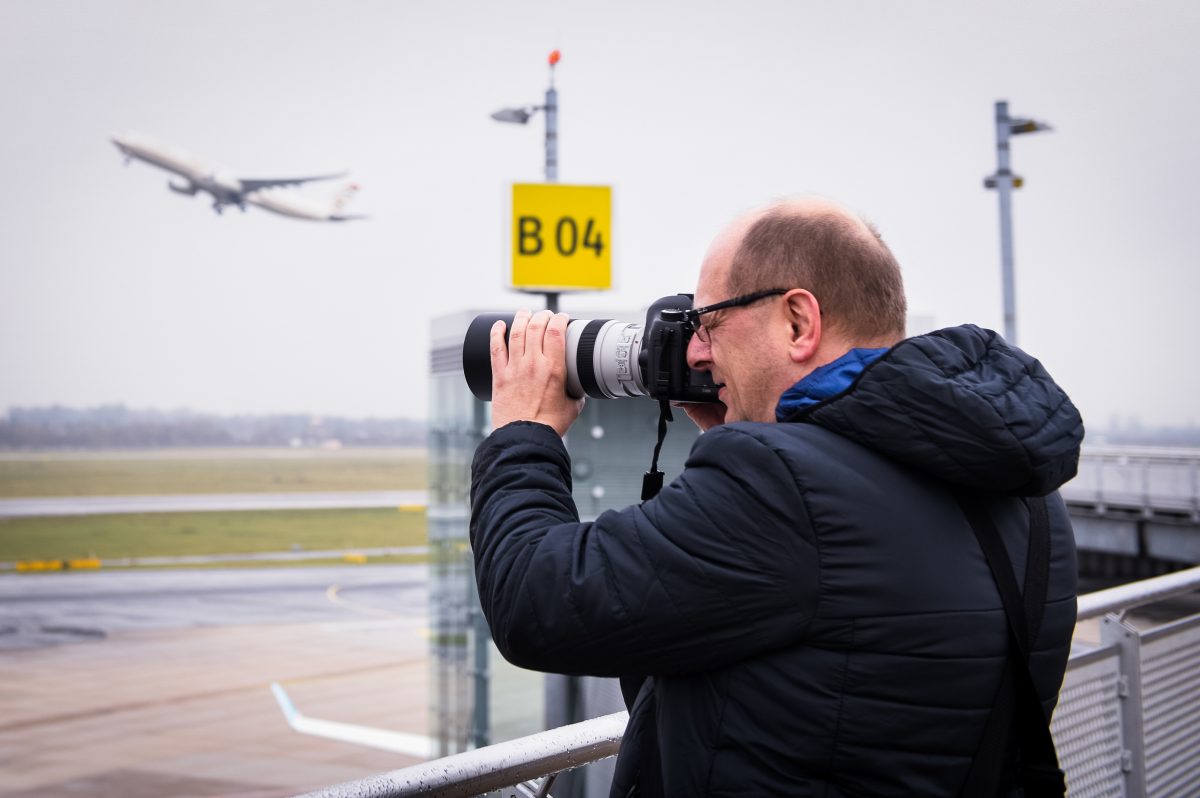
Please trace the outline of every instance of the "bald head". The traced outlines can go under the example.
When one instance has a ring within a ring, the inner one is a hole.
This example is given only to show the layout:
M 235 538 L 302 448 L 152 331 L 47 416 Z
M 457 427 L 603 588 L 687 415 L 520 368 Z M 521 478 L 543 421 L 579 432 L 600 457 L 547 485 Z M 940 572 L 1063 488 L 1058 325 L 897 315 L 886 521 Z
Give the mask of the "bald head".
M 906 304 L 900 270 L 894 256 L 873 227 L 846 208 L 827 199 L 807 197 L 782 201 L 737 218 L 714 241 L 701 271 L 725 286 L 732 297 L 775 288 L 803 288 L 813 293 L 819 303 L 825 328 L 854 345 L 889 345 L 903 338 L 906 325 Z
M 769 204 L 758 209 L 747 215 L 757 219 L 775 213 L 783 213 L 795 215 L 836 215 L 855 223 L 865 231 L 869 229 L 866 223 L 853 211 L 846 206 L 829 198 L 812 195 L 791 197 L 785 198 Z
M 749 229 L 761 218 L 765 210 L 760 209 L 741 214 L 720 231 L 711 243 L 701 264 L 700 283 L 715 287 L 723 294 L 728 291 L 730 267 Z

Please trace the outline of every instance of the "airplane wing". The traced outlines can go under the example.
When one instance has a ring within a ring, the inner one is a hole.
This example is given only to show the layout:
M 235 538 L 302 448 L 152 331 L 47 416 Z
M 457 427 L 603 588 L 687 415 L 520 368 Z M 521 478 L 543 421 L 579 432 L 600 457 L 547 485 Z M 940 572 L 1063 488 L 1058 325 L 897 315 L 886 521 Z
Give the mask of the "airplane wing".
M 309 182 L 336 179 L 346 176 L 346 172 L 340 173 L 306 177 L 271 179 L 253 179 L 241 178 L 240 182 L 244 192 L 250 192 L 265 188 L 300 185 Z

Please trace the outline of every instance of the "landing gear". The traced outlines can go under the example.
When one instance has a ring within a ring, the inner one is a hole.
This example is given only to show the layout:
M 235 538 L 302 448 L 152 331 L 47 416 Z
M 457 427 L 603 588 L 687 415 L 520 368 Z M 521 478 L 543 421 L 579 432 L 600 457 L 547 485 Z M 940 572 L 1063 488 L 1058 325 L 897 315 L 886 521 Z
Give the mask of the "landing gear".
M 222 204 L 218 201 L 213 203 L 213 209 L 217 215 L 221 215 L 223 212 Z

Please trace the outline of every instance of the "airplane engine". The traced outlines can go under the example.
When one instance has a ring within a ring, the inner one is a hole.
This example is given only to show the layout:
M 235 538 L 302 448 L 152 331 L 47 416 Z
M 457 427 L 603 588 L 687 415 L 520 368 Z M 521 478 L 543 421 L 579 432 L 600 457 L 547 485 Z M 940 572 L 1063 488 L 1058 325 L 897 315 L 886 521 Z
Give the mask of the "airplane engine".
M 190 196 L 194 196 L 198 192 L 198 187 L 194 184 L 189 182 L 182 185 L 178 185 L 173 181 L 168 181 L 168 186 L 172 191 Z

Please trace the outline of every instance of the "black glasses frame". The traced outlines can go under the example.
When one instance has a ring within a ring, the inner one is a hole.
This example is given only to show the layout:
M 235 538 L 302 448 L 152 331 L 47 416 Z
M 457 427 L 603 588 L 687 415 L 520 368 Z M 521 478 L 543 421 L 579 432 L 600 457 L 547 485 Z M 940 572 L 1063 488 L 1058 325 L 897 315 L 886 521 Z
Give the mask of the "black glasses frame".
M 682 320 L 693 333 L 701 335 L 701 341 L 707 341 L 701 332 L 703 326 L 699 317 L 716 311 L 748 305 L 768 297 L 782 295 L 791 289 L 778 288 L 760 291 L 726 300 L 700 308 L 696 308 L 684 311 Z

